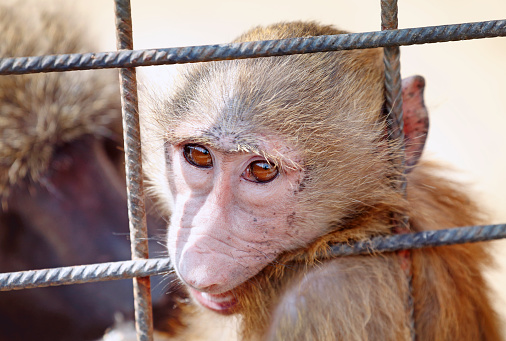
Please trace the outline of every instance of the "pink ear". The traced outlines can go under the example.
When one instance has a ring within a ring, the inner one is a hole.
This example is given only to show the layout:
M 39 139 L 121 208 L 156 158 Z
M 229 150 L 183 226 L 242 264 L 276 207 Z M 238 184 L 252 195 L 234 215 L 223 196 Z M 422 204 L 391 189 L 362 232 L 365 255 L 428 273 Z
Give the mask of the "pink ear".
M 409 173 L 409 168 L 414 166 L 421 157 L 428 133 L 429 123 L 428 113 L 424 103 L 423 95 L 425 84 L 424 78 L 420 76 L 413 76 L 402 80 L 402 89 L 403 107 L 404 123 L 405 145 L 405 162 Z

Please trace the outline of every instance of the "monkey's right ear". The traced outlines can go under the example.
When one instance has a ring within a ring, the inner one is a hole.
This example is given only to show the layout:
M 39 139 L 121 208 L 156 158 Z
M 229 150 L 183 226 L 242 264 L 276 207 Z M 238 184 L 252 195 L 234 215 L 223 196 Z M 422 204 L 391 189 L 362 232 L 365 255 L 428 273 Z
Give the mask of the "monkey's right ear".
M 402 88 L 403 110 L 404 119 L 405 149 L 405 162 L 408 173 L 410 168 L 416 165 L 422 154 L 428 134 L 429 124 L 428 112 L 425 106 L 423 96 L 425 85 L 425 81 L 423 77 L 419 76 L 413 76 L 402 80 Z

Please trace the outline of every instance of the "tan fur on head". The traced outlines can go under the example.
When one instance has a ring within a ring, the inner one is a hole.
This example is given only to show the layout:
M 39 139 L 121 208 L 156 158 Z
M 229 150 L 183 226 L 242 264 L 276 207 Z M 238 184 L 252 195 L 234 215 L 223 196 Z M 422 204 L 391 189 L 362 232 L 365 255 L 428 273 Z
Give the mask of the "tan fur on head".
M 266 58 L 205 63 L 190 66 L 185 69 L 171 101 L 158 103 L 146 117 L 152 130 L 143 135 L 159 139 L 157 146 L 149 146 L 148 149 L 163 150 L 163 143 L 170 142 L 173 136 L 184 135 L 185 127 L 213 126 L 217 128 L 215 135 L 226 133 L 238 137 L 236 150 L 244 150 L 264 155 L 252 139 L 248 139 L 250 132 L 265 132 L 266 137 L 273 133 L 278 134 L 301 152 L 303 160 L 283 160 L 284 151 L 280 151 L 279 155 L 266 155 L 272 160 L 308 170 L 301 187 L 305 192 L 301 207 L 313 207 L 312 217 L 331 217 L 332 221 L 318 220 L 327 226 L 334 226 L 346 216 L 357 213 L 359 207 L 387 204 L 391 205 L 400 199 L 392 188 L 374 180 L 388 176 L 394 171 L 387 160 L 391 157 L 390 152 L 384 145 L 384 121 L 380 115 L 383 103 L 382 51 L 378 49 L 370 49 Z M 270 26 L 264 29 L 257 28 L 238 38 L 237 41 L 286 38 L 301 36 L 344 33 L 328 26 L 296 22 Z M 148 156 L 147 174 L 159 184 L 153 188 L 164 202 L 170 200 L 170 194 L 162 192 L 169 187 L 159 174 L 166 174 L 166 170 L 153 171 L 154 168 L 163 167 L 165 161 L 161 152 L 156 160 Z M 349 148 L 340 148 L 340 141 L 346 141 Z M 349 174 L 345 177 L 333 178 L 333 174 Z M 336 181 L 340 183 L 339 191 L 334 190 Z M 335 170 L 329 175 L 328 168 Z M 301 220 L 300 225 L 309 225 Z
M 0 197 L 6 198 L 11 187 L 20 181 L 27 178 L 31 181 L 38 181 L 42 173 L 47 169 L 55 148 L 87 134 L 114 137 L 120 127 L 119 97 L 114 95 L 119 91 L 114 82 L 115 71 L 85 71 L 76 72 L 7 76 L 0 76 Z M 90 52 L 96 50 L 85 42 L 80 30 L 75 27 L 70 17 L 58 14 L 50 9 L 31 10 L 29 2 L 11 6 L 0 5 L 0 57 L 15 57 L 51 54 Z

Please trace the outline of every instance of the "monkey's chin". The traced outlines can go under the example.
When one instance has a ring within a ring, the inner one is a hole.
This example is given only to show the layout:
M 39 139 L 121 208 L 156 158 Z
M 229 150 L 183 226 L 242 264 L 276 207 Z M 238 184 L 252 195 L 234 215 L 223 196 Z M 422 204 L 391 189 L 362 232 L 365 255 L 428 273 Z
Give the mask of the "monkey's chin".
M 218 313 L 225 315 L 229 315 L 234 313 L 236 306 L 238 302 L 236 298 L 231 291 L 226 292 L 221 294 L 211 294 L 203 292 L 190 288 L 189 290 L 194 299 L 201 305 L 206 308 Z

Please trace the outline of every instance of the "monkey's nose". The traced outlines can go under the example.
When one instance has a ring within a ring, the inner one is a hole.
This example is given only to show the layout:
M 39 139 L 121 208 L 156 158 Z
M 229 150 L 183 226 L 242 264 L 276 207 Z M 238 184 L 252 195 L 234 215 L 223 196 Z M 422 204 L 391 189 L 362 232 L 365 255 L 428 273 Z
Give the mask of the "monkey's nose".
M 217 281 L 213 281 L 213 276 L 206 275 L 202 276 L 186 276 L 183 274 L 180 275 L 181 279 L 190 287 L 200 292 L 210 293 L 213 294 L 220 293 L 223 289 L 221 288 L 224 286 L 218 283 L 214 283 Z
M 187 263 L 182 263 L 180 268 L 178 270 L 178 274 L 182 281 L 192 288 L 199 291 L 213 294 L 222 292 L 227 289 L 224 287 L 227 281 L 223 272 L 211 266 L 202 263 L 196 264 L 191 261 Z
M 210 245 L 201 239 L 197 239 L 186 243 L 180 254 L 176 253 L 175 257 L 176 261 L 174 265 L 180 278 L 189 286 L 201 292 L 205 292 L 213 294 L 217 294 L 228 290 L 233 276 L 235 267 L 231 264 L 230 257 L 225 253 L 220 251 L 218 245 Z

